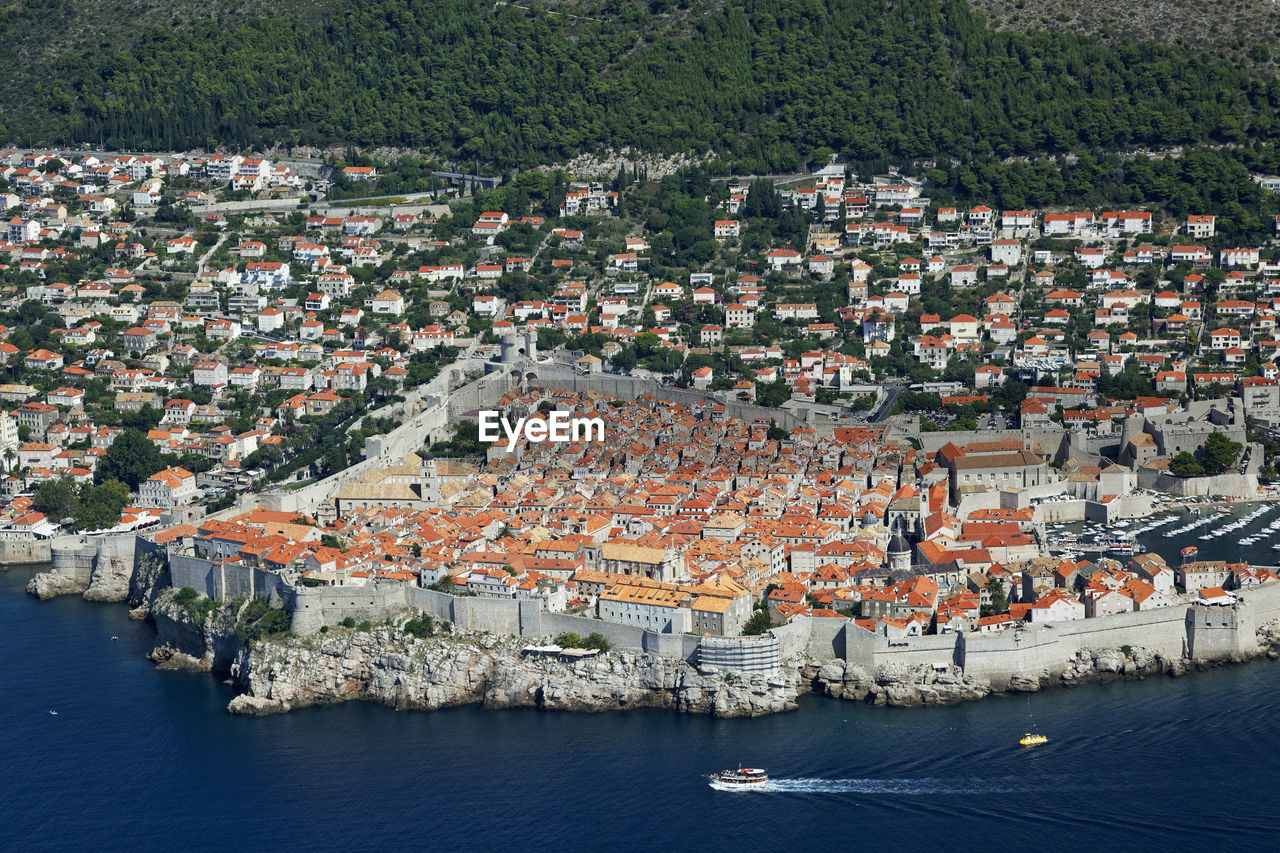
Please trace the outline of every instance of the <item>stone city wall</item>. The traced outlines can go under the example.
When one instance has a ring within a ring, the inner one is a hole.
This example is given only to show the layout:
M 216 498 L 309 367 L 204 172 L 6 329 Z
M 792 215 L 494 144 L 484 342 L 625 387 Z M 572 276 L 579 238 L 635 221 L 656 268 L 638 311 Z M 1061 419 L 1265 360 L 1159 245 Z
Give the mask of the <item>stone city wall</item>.
M 592 391 L 610 396 L 620 400 L 633 400 L 641 396 L 651 395 L 658 399 L 674 402 L 687 407 L 707 403 L 724 405 L 728 416 L 750 422 L 757 419 L 775 420 L 780 427 L 788 430 L 806 425 L 801 419 L 788 412 L 734 401 L 728 401 L 707 393 L 662 385 L 653 380 L 604 374 L 583 375 L 572 370 L 538 365 L 530 369 L 530 375 L 537 377 L 527 379 L 527 385 L 562 391 L 583 392 Z
M 285 606 L 292 611 L 291 630 L 298 635 L 316 634 L 322 626 L 335 627 L 348 617 L 357 622 L 387 618 L 406 608 L 404 585 L 397 584 L 377 585 L 371 584 L 363 587 L 328 587 L 288 589 L 283 595 Z
M 988 678 L 998 688 L 1006 687 L 1015 674 L 1047 672 L 1059 676 L 1081 650 L 1119 649 L 1124 646 L 1143 647 L 1169 657 L 1190 656 L 1202 661 L 1236 657 L 1255 651 L 1255 627 L 1280 617 L 1280 582 L 1243 591 L 1237 607 L 1208 607 L 1192 604 L 1026 628 L 989 634 L 963 633 L 889 639 L 842 619 L 799 618 L 768 633 L 781 661 L 844 659 L 868 668 L 894 664 L 962 667 L 967 674 Z M 583 637 L 599 632 L 614 646 L 696 661 L 700 645 L 714 645 L 721 640 L 686 634 L 665 634 L 582 616 L 547 613 L 538 601 L 457 596 L 403 584 L 374 584 L 364 587 L 286 589 L 276 575 L 240 566 L 223 566 L 201 558 L 170 554 L 170 571 L 174 587 L 189 586 L 213 598 L 264 596 L 277 589 L 292 612 L 292 629 L 303 636 L 351 618 L 357 621 L 384 619 L 409 607 L 469 630 L 544 640 L 569 631 Z
M 0 565 L 14 565 L 49 562 L 51 558 L 51 539 L 39 539 L 25 536 L 17 536 L 0 538 Z
M 698 648 L 698 665 L 739 671 L 769 674 L 777 673 L 780 667 L 780 641 L 775 637 L 767 635 L 759 637 L 703 637 Z
M 189 555 L 170 553 L 169 558 L 170 577 L 173 588 L 189 587 L 210 598 L 223 601 L 238 597 L 251 598 L 269 597 L 273 591 L 284 597 L 291 589 L 277 573 L 245 565 L 227 564 Z
M 367 458 L 335 474 L 296 490 L 278 489 L 249 497 L 252 504 L 259 504 L 272 511 L 315 513 L 320 506 L 329 502 L 343 487 L 420 449 L 429 437 L 443 438 L 456 412 L 494 403 L 512 384 L 505 375 L 482 376 L 472 382 L 456 387 L 469 374 L 481 372 L 485 364 L 476 358 L 457 362 L 415 393 L 415 399 L 420 399 L 425 406 L 393 431 L 366 445 Z M 411 403 L 398 403 L 369 413 L 366 417 L 405 416 Z
M 1045 524 L 1080 522 L 1086 519 L 1089 501 L 1077 500 L 1042 502 L 1036 506 L 1036 520 Z
M 1258 495 L 1258 483 L 1256 474 L 1250 473 L 1243 474 L 1228 473 L 1210 477 L 1181 478 L 1157 469 L 1141 468 L 1138 472 L 1138 487 L 1160 491 L 1179 497 L 1225 496 L 1232 497 L 1252 497 Z
M 96 543 L 88 542 L 82 537 L 62 537 L 51 544 L 46 540 L 49 551 L 48 558 L 53 570 L 59 574 L 71 578 L 77 582 L 87 585 L 90 581 L 93 567 L 98 551 Z
M 809 625 L 811 618 L 801 617 L 785 624 L 771 629 L 769 633 L 778 640 L 780 644 L 779 651 L 781 658 L 785 660 L 805 657 L 808 653 L 808 646 L 811 636 Z
M 348 617 L 360 621 L 386 618 L 407 608 L 426 613 L 439 620 L 451 622 L 463 631 L 478 631 L 543 640 L 569 631 L 585 637 L 592 633 L 600 633 L 616 648 L 635 649 L 692 661 L 697 653 L 699 638 L 691 635 L 665 634 L 588 617 L 545 612 L 538 601 L 458 596 L 401 584 L 372 585 L 364 587 L 326 587 L 291 590 L 284 598 L 292 613 L 292 631 L 300 635 L 314 634 L 323 626 L 335 626 Z
M 846 635 L 855 628 L 848 620 L 825 617 L 798 617 L 788 623 L 771 629 L 768 633 L 779 641 L 779 654 L 783 660 L 807 659 L 814 660 L 825 660 L 844 657 L 846 652 Z
M 1272 583 L 1264 585 L 1237 592 L 1237 595 L 1252 609 L 1255 625 L 1259 626 L 1276 619 L 1280 619 L 1280 583 Z M 1280 574 L 1280 566 L 1267 567 L 1275 573 Z
M 869 645 L 873 668 L 892 663 L 910 665 L 947 666 L 960 663 L 957 652 L 957 636 L 949 634 L 890 639 L 880 634 L 864 631 L 854 636 L 854 642 Z M 862 649 L 859 656 L 866 656 L 866 650 Z
M 1280 617 L 1280 582 L 1239 592 L 1241 603 L 1238 607 L 1210 607 L 1192 604 L 1069 622 L 1054 623 L 1017 632 L 1009 631 L 988 634 L 964 633 L 891 639 L 837 619 L 800 619 L 770 632 L 781 641 L 783 659 L 795 658 L 802 649 L 817 661 L 831 657 L 816 653 L 823 644 L 813 642 L 813 630 L 822 623 L 840 621 L 847 626 L 842 635 L 844 652 L 833 655 L 869 668 L 890 664 L 960 665 L 967 674 L 988 678 L 998 688 L 1006 687 L 1014 674 L 1047 672 L 1058 677 L 1080 650 L 1118 649 L 1127 646 L 1147 648 L 1168 657 L 1189 656 L 1205 662 L 1251 654 L 1256 650 L 1255 630 L 1262 624 Z

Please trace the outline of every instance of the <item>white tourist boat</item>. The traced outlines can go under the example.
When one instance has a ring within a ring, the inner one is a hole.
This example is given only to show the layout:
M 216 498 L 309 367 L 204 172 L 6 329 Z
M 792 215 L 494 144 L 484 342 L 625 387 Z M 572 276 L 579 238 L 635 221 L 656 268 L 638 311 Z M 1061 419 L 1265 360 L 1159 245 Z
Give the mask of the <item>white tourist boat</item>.
M 765 769 L 757 768 L 739 768 L 735 770 L 725 770 L 718 773 L 708 774 L 706 778 L 710 780 L 711 787 L 723 790 L 748 790 L 755 789 L 768 782 L 769 778 Z
M 1105 549 L 1105 553 L 1112 556 L 1127 557 L 1135 555 L 1146 549 L 1131 538 L 1122 534 L 1115 537 L 1104 537 L 1100 543 Z

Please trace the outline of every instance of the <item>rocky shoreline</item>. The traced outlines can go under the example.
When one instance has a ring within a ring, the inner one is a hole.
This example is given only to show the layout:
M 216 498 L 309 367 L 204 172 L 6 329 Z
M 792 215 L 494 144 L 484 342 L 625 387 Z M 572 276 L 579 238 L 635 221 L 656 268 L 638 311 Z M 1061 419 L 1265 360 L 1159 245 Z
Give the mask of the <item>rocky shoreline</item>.
M 54 570 L 36 573 L 27 584 L 26 591 L 43 601 L 63 595 L 80 594 L 87 601 L 112 603 L 127 602 L 131 608 L 149 608 L 157 593 L 168 584 L 168 569 L 166 559 L 156 554 L 143 555 L 134 566 L 115 556 L 101 554 L 96 558 L 87 584 Z M 144 618 L 149 614 L 145 611 L 131 614 L 136 618 Z
M 273 714 L 313 705 L 360 699 L 400 709 L 434 709 L 470 703 L 493 709 L 523 707 L 584 712 L 655 708 L 725 717 L 752 717 L 796 709 L 798 696 L 810 693 L 876 706 L 905 707 L 954 704 L 1007 693 L 1029 693 L 1049 688 L 1182 675 L 1265 656 L 1276 658 L 1280 647 L 1280 620 L 1259 630 L 1258 654 L 1213 664 L 1166 657 L 1146 649 L 1081 651 L 1057 677 L 1047 671 L 1019 673 L 1003 691 L 957 667 L 889 664 L 871 671 L 839 659 L 787 667 L 774 676 L 728 672 L 632 651 L 613 651 L 574 661 L 524 654 L 522 640 L 487 634 L 453 634 L 442 629 L 438 636 L 423 638 L 408 635 L 403 626 L 412 614 L 364 630 L 338 628 L 311 638 L 284 637 L 237 647 L 234 635 L 235 617 L 220 610 L 199 627 L 165 595 L 157 601 L 157 626 L 164 641 L 151 656 L 161 664 L 225 672 L 239 691 L 227 709 L 238 714 Z
M 655 708 L 727 718 L 759 716 L 797 709 L 798 696 L 809 693 L 875 706 L 902 707 L 955 704 L 1008 693 L 1185 674 L 1280 653 L 1280 619 L 1263 625 L 1257 632 L 1257 653 L 1213 664 L 1168 657 L 1144 648 L 1081 650 L 1057 676 L 1046 670 L 1016 674 L 1004 690 L 955 666 L 888 664 L 871 670 L 843 660 L 796 663 L 771 676 L 720 670 L 635 651 L 619 650 L 576 659 L 525 653 L 526 640 L 483 633 L 458 633 L 446 622 L 415 634 L 405 629 L 412 612 L 368 627 L 333 628 L 309 638 L 285 634 L 255 638 L 244 631 L 252 604 L 242 600 L 215 605 L 206 599 L 184 602 L 168 586 L 164 560 L 143 559 L 131 574 L 109 561 L 95 571 L 87 587 L 50 571 L 34 577 L 26 589 L 42 599 L 80 592 L 87 600 L 128 602 L 133 618 L 152 618 L 157 630 L 156 646 L 148 656 L 159 668 L 196 670 L 222 675 L 238 690 L 227 709 L 234 714 L 261 715 L 357 699 L 401 709 L 430 710 L 473 703 L 488 708 L 533 708 L 585 712 Z
M 639 652 L 616 651 L 572 661 L 524 653 L 522 640 L 487 634 L 453 634 L 443 625 L 436 636 L 417 637 L 404 631 L 411 614 L 366 629 L 340 628 L 312 637 L 281 637 L 242 642 L 237 634 L 246 604 L 223 606 L 199 621 L 169 593 L 160 594 L 152 610 L 157 626 L 157 646 L 150 656 L 159 666 L 225 673 L 240 693 L 228 705 L 230 713 L 256 715 L 280 713 L 308 706 L 360 699 L 400 709 L 429 710 L 474 703 L 489 708 L 532 708 L 588 712 L 643 708 L 656 708 L 726 717 L 757 716 L 795 709 L 799 688 L 796 677 L 751 675 L 696 668 L 686 663 Z
M 1160 677 L 1176 677 L 1267 657 L 1273 660 L 1280 656 L 1280 619 L 1266 624 L 1257 631 L 1259 649 L 1257 653 L 1229 660 L 1210 662 L 1168 657 L 1141 647 L 1131 649 L 1127 655 L 1119 649 L 1081 650 L 1057 677 L 1047 670 L 1014 674 L 1006 690 L 995 689 L 988 679 L 965 674 L 959 667 L 936 668 L 930 665 L 888 665 L 877 667 L 872 673 L 852 662 L 833 660 L 819 666 L 809 665 L 803 669 L 803 681 L 811 685 L 813 693 L 878 706 L 903 707 L 952 704 L 1010 693 L 1030 693 L 1053 687 L 1070 687 Z

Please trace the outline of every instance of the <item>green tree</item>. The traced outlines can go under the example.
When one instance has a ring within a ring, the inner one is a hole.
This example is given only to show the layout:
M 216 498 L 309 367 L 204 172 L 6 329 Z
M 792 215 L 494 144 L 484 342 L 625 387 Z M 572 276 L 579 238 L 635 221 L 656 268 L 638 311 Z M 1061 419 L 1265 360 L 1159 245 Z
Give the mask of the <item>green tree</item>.
M 79 504 L 74 515 L 76 530 L 89 531 L 112 527 L 119 523 L 122 511 L 129 501 L 130 491 L 124 484 L 115 480 L 107 480 L 100 485 L 92 486 L 86 484 L 81 488 Z
M 754 635 L 759 635 L 764 633 L 773 627 L 772 618 L 768 610 L 757 610 L 747 621 L 743 626 L 742 633 L 749 636 Z
M 72 480 L 66 477 L 61 477 L 44 482 L 38 487 L 32 498 L 32 508 L 44 514 L 55 523 L 73 515 L 79 506 L 79 500 L 75 486 Z
M 1242 444 L 1228 438 L 1224 433 L 1214 432 L 1209 435 L 1199 452 L 1199 461 L 1203 468 L 1205 473 L 1212 476 L 1225 472 L 1233 465 L 1243 449 Z
M 780 380 L 772 383 L 757 383 L 757 398 L 760 405 L 770 408 L 775 408 L 779 407 L 790 398 L 790 387 L 784 382 Z
M 1169 465 L 1169 470 L 1173 475 L 1186 478 L 1202 476 L 1206 471 L 1191 452 L 1183 451 L 1172 458 Z
M 628 372 L 635 368 L 638 363 L 637 357 L 633 347 L 628 346 L 623 348 L 616 353 L 610 360 L 612 367 L 619 371 Z
M 636 336 L 633 342 L 637 356 L 642 359 L 652 356 L 662 343 L 661 339 L 656 334 L 649 332 L 645 332 Z
M 436 629 L 435 622 L 432 616 L 424 613 L 417 617 L 409 619 L 404 626 L 404 631 L 408 634 L 421 638 L 426 638 L 434 635 Z
M 165 412 L 146 404 L 139 411 L 126 411 L 121 413 L 120 422 L 122 426 L 134 428 L 144 431 L 154 429 L 159 423 Z
M 1009 607 L 1003 585 L 998 578 L 991 578 L 986 585 L 990 598 L 990 604 L 994 614 L 999 614 L 1008 613 Z
M 454 434 L 451 440 L 433 443 L 430 449 L 433 454 L 454 455 L 484 455 L 487 450 L 487 445 L 480 441 L 478 423 L 470 421 L 460 421 L 453 426 Z
M 115 480 L 127 486 L 130 491 L 136 491 L 142 482 L 167 466 L 164 456 L 141 430 L 135 428 L 124 430 L 113 442 L 95 470 L 95 481 L 100 484 L 110 480 Z

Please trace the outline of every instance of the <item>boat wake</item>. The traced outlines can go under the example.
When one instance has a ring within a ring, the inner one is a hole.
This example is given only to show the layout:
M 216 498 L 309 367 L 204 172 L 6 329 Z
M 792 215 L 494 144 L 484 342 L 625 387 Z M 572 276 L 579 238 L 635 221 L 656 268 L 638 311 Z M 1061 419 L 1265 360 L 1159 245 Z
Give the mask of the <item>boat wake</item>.
M 771 780 L 757 785 L 727 785 L 711 781 L 710 786 L 717 790 L 741 792 L 796 794 L 852 794 L 906 796 L 937 795 L 978 795 L 1022 792 L 1034 787 L 1026 778 L 1013 777 L 1006 779 L 945 780 L 929 778 L 861 779 L 788 778 Z

